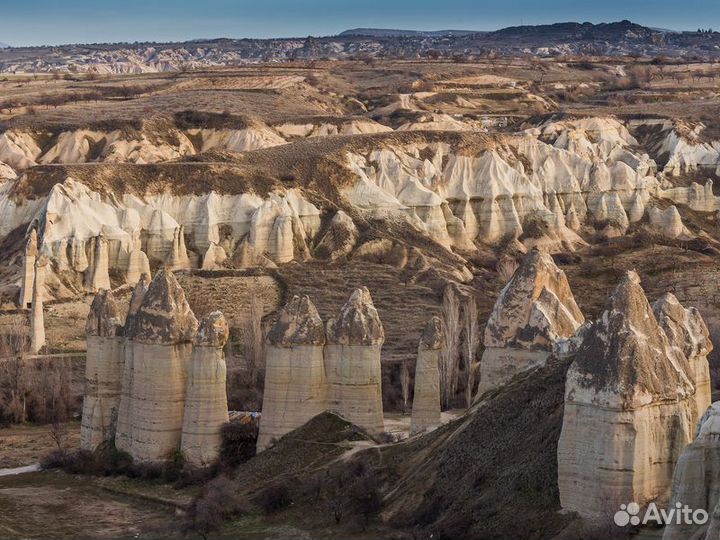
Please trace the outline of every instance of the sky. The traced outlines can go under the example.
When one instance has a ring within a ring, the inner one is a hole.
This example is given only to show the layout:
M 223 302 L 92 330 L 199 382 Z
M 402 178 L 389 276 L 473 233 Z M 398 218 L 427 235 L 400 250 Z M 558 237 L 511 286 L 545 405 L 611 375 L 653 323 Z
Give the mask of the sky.
M 720 31 L 720 0 L 546 0 L 201 0 L 0 0 L 0 41 L 14 46 L 53 44 L 131 41 L 181 41 L 199 38 L 230 37 L 285 37 L 333 35 L 349 28 L 364 27 L 428 30 L 446 29 L 491 30 L 508 26 L 573 21 L 608 22 L 626 19 L 648 26 L 682 30 L 712 27 Z

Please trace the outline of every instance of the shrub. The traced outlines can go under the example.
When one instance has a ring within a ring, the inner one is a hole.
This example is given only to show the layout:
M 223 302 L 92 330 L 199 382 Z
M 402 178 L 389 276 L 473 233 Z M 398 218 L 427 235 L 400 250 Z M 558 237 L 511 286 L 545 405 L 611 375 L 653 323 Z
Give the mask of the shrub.
M 270 514 L 276 512 L 289 506 L 292 502 L 289 487 L 284 483 L 278 483 L 267 486 L 255 497 L 254 502 L 261 508 L 265 514 Z
M 181 528 L 185 534 L 192 533 L 198 534 L 205 539 L 210 533 L 219 529 L 223 522 L 231 518 L 236 518 L 247 512 L 248 505 L 246 501 L 237 494 L 237 488 L 227 476 L 220 476 L 207 484 L 202 494 L 195 498 L 189 507 Z
M 228 422 L 221 427 L 221 443 L 219 459 L 219 464 L 222 469 L 232 469 L 252 458 L 256 452 L 256 446 L 258 434 L 258 427 L 254 424 L 246 424 L 239 422 Z

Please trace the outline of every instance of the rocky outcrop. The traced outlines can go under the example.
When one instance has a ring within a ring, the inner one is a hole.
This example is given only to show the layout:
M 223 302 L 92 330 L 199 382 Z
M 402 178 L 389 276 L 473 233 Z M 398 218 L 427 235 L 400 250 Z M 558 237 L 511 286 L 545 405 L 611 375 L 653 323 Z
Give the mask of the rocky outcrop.
M 519 372 L 544 364 L 554 345 L 559 339 L 571 336 L 583 322 L 584 318 L 575 301 L 564 272 L 558 268 L 548 254 L 534 248 L 524 259 L 508 283 L 502 290 L 485 327 L 484 340 L 485 349 L 481 361 L 478 396 L 493 388 L 502 385 Z
M 257 448 L 261 451 L 285 434 L 302 425 L 327 409 L 327 385 L 323 352 L 325 341 L 325 328 L 316 308 L 307 296 L 294 296 L 281 310 L 275 323 L 267 336 L 265 378 L 262 412 Z
M 326 326 L 325 369 L 328 382 L 328 409 L 371 433 L 381 433 L 384 428 L 381 385 L 382 381 L 380 352 L 384 339 L 384 331 L 377 312 L 367 288 L 356 289 L 336 317 L 329 320 Z
M 32 302 L 33 286 L 35 275 L 35 264 L 38 252 L 37 230 L 34 226 L 30 231 L 27 237 L 23 258 L 22 269 L 22 278 L 18 305 L 22 308 L 29 308 Z
M 671 510 L 678 503 L 682 506 L 686 505 L 694 510 L 704 510 L 713 517 L 709 524 L 688 523 L 672 521 L 666 525 L 662 540 L 684 540 L 689 538 L 711 540 L 717 539 L 717 515 L 720 503 L 720 402 L 714 402 L 703 415 L 697 426 L 697 433 L 693 442 L 683 450 L 675 467 L 672 483 Z
M 429 320 L 422 334 L 419 346 L 415 373 L 414 388 L 410 433 L 412 435 L 435 428 L 441 424 L 441 409 L 439 364 L 441 355 L 441 350 L 444 345 L 444 339 L 441 320 L 436 316 Z
M 118 408 L 118 415 L 116 427 L 115 445 L 118 450 L 130 452 L 132 445 L 132 396 L 134 373 L 134 362 L 133 347 L 129 337 L 135 334 L 137 316 L 150 284 L 150 274 L 143 274 L 136 285 L 131 296 L 123 330 L 124 344 L 124 361 L 121 382 L 120 402 Z
M 46 258 L 41 256 L 35 262 L 32 296 L 30 339 L 30 352 L 36 354 L 46 345 L 46 337 L 44 323 L 44 286 L 46 269 L 48 262 Z
M 226 388 L 226 364 L 223 350 L 229 336 L 229 329 L 222 312 L 214 311 L 202 319 L 195 340 L 189 370 L 183 417 L 181 440 L 181 450 L 185 459 L 195 466 L 208 466 L 218 457 L 221 443 L 220 429 L 223 424 L 229 421 Z
M 558 482 L 562 507 L 588 518 L 612 515 L 622 503 L 633 501 L 643 506 L 652 501 L 667 502 L 674 464 L 693 433 L 692 419 L 695 414 L 694 388 L 683 367 L 686 360 L 680 350 L 672 345 L 656 319 L 634 272 L 628 272 L 611 296 L 605 312 L 587 330 L 567 375 L 563 425 L 558 447 Z
M 359 237 L 359 233 L 357 228 L 351 218 L 340 209 L 331 220 L 327 230 L 318 243 L 314 252 L 316 257 L 330 260 L 334 260 L 347 255 L 354 249 Z
M 180 447 L 188 374 L 193 342 L 198 324 L 183 291 L 172 272 L 161 269 L 153 279 L 144 297 L 137 313 L 131 320 L 131 327 L 127 335 L 132 352 L 131 383 L 129 416 L 130 432 L 129 454 L 136 460 L 143 462 L 161 461 Z
M 86 323 L 87 352 L 85 374 L 85 386 L 81 430 L 81 448 L 92 451 L 103 441 L 112 440 L 115 436 L 120 398 L 123 367 L 125 360 L 125 341 L 122 335 L 123 322 L 119 307 L 111 291 L 101 290 L 94 298 Z
M 660 325 L 665 332 L 672 347 L 679 349 L 686 360 L 683 366 L 688 377 L 695 387 L 694 397 L 696 409 L 693 419 L 693 426 L 711 404 L 711 382 L 707 357 L 713 348 L 708 329 L 698 310 L 694 307 L 684 308 L 673 294 L 667 292 L 653 304 L 653 311 Z

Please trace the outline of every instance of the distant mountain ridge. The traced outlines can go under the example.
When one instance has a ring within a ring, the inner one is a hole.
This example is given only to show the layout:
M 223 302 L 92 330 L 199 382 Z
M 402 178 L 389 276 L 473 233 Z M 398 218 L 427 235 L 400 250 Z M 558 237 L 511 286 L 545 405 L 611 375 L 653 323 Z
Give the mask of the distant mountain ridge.
M 431 31 L 409 30 L 395 29 L 373 28 L 356 28 L 346 30 L 338 34 L 338 37 L 399 37 L 422 36 L 432 37 L 443 36 L 464 36 L 486 32 L 471 30 L 439 30 Z
M 649 57 L 666 56 L 676 58 L 688 56 L 712 61 L 720 60 L 720 33 L 708 31 L 675 31 L 647 27 L 627 20 L 606 23 L 574 22 L 509 27 L 493 31 L 456 30 L 452 29 L 429 31 L 382 28 L 358 28 L 346 30 L 335 36 L 312 36 L 260 39 L 246 38 L 216 38 L 167 43 L 154 42 L 75 44 L 33 47 L 12 47 L 0 49 L 0 72 L 23 73 L 58 71 L 93 71 L 101 73 L 136 73 L 171 71 L 263 61 L 289 61 L 298 60 L 391 58 L 408 60 L 450 58 L 458 60 L 480 58 L 490 55 L 534 55 L 540 57 L 552 57 L 574 55 L 623 57 L 628 55 Z

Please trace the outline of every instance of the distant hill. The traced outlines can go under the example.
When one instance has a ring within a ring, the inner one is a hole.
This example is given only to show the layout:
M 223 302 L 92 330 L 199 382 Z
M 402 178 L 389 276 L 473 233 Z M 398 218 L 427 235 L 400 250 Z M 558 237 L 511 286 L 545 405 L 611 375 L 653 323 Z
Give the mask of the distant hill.
M 2 42 L 0 42 L 0 49 L 4 48 L 8 48 L 10 47 L 9 45 Z
M 367 28 L 357 28 L 344 31 L 337 35 L 341 37 L 373 37 L 377 38 L 384 37 L 388 38 L 397 37 L 421 37 L 425 36 L 429 37 L 450 36 L 456 37 L 477 34 L 482 32 L 467 30 L 448 30 L 426 31 L 407 30 L 395 29 Z

